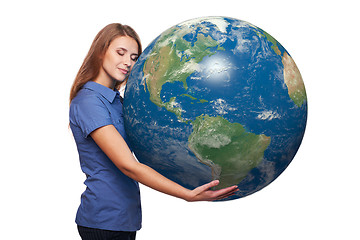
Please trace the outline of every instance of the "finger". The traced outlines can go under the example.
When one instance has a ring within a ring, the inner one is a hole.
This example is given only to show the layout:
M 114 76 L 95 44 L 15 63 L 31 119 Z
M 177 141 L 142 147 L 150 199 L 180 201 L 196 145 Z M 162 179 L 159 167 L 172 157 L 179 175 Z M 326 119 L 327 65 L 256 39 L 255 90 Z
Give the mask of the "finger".
M 237 187 L 239 186 L 236 185 L 232 186 L 225 188 L 219 190 L 213 191 L 214 195 L 214 197 L 218 197 L 219 196 L 224 195 L 237 190 L 239 188 Z
M 213 200 L 222 200 L 232 196 L 236 194 L 239 190 L 237 190 L 239 189 L 235 190 L 232 192 L 226 193 L 228 194 L 221 195 L 219 196 L 215 199 Z
M 214 197 L 216 199 L 222 199 L 232 195 L 236 192 L 239 191 L 238 186 L 231 186 L 233 187 L 229 187 L 225 189 L 220 190 L 219 189 L 216 193 Z
M 197 193 L 205 192 L 206 191 L 213 187 L 217 186 L 219 184 L 219 180 L 215 180 L 213 181 L 212 181 L 208 183 L 198 187 L 198 188 L 195 189 Z

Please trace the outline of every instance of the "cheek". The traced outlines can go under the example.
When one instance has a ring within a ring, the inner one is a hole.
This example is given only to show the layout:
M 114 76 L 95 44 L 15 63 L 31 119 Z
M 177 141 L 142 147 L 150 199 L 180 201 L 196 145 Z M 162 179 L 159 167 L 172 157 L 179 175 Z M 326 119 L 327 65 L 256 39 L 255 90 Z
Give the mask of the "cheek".
M 112 67 L 117 65 L 118 61 L 118 57 L 116 55 L 112 54 L 107 54 L 104 59 L 103 65 L 106 65 L 108 67 Z
M 115 77 L 117 74 L 117 70 L 116 63 L 112 60 L 114 59 L 106 58 L 108 59 L 104 59 L 103 64 L 102 66 L 105 71 L 110 75 L 113 77 Z

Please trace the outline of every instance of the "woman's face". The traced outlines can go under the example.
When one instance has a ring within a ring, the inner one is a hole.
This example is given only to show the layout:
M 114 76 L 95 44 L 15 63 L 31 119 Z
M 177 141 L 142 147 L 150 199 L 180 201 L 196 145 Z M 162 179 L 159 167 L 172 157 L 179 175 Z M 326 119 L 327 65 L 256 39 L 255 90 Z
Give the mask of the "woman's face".
M 112 40 L 104 56 L 103 61 L 102 68 L 110 80 L 124 81 L 129 74 L 132 68 L 138 57 L 138 47 L 137 43 L 133 38 L 126 36 L 120 36 Z

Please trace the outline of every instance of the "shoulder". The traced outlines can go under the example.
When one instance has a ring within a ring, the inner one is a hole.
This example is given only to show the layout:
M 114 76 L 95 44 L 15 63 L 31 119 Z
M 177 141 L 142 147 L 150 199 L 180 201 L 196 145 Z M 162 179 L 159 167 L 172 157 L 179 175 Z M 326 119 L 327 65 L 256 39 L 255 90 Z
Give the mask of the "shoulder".
M 70 105 L 70 109 L 69 114 L 70 125 L 80 128 L 83 136 L 86 137 L 94 130 L 102 126 L 112 124 L 111 115 L 100 94 L 90 90 L 82 89 L 72 101 Z
M 80 119 L 89 119 L 96 118 L 94 119 L 102 118 L 106 118 L 109 116 L 109 112 L 104 100 L 99 93 L 88 89 L 81 89 L 76 96 L 72 101 L 70 105 L 70 121 L 74 121 Z
M 95 91 L 94 91 L 87 89 L 81 89 L 72 101 L 70 105 L 70 111 L 74 111 L 79 109 L 83 109 L 87 111 L 91 111 L 91 109 L 96 108 L 105 108 L 106 110 L 106 104 L 105 106 L 104 100 L 101 95 Z
M 74 105 L 81 104 L 91 101 L 89 102 L 94 102 L 101 101 L 100 98 L 100 94 L 94 91 L 88 89 L 84 89 L 84 88 L 80 90 L 76 96 L 75 96 L 70 105 Z

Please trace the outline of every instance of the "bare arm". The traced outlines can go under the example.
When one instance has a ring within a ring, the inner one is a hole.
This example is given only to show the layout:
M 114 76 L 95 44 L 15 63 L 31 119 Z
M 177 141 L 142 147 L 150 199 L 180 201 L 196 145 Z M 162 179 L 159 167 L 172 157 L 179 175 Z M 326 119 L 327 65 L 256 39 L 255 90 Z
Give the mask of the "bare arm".
M 218 185 L 219 181 L 216 180 L 192 190 L 187 189 L 163 176 L 151 168 L 136 161 L 126 143 L 122 137 L 118 132 L 113 125 L 108 125 L 97 129 L 90 134 L 96 143 L 122 172 L 129 177 L 141 183 L 158 191 L 189 201 L 209 201 L 221 199 L 232 195 L 237 190 L 237 186 L 234 186 L 215 191 L 208 190 L 212 187 Z

